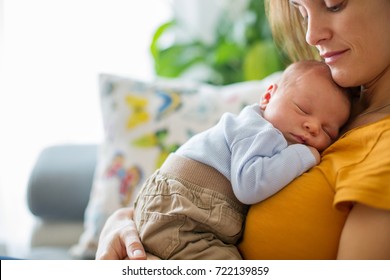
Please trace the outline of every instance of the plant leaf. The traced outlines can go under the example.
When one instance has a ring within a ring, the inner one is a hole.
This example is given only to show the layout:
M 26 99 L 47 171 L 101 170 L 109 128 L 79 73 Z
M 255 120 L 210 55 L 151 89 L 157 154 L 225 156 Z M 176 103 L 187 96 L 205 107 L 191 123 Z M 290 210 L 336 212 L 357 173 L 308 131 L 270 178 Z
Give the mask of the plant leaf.
M 244 63 L 243 67 L 244 71 L 244 80 L 260 80 L 273 73 L 280 70 L 282 68 L 279 54 L 276 48 L 271 40 L 265 40 L 257 43 L 252 46 L 248 51 L 244 59 Z
M 193 43 L 189 44 L 175 45 L 160 51 L 158 56 L 155 60 L 155 69 L 157 74 L 161 76 L 168 77 L 178 77 L 189 68 L 195 64 L 204 61 L 205 53 L 204 49 L 197 44 Z
M 171 20 L 159 26 L 156 30 L 153 36 L 152 41 L 150 46 L 150 50 L 152 55 L 155 60 L 158 55 L 159 51 L 159 49 L 158 42 L 162 35 L 166 33 L 167 31 L 168 30 L 174 26 L 175 26 L 176 22 L 175 20 Z

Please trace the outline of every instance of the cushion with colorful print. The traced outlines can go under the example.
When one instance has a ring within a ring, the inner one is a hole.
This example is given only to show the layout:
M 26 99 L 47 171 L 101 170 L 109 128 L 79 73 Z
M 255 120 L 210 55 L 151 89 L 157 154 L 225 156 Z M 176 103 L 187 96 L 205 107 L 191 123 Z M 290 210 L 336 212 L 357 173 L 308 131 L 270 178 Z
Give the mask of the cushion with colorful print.
M 258 102 L 268 86 L 279 79 L 281 73 L 276 73 L 260 81 L 250 81 L 224 86 L 215 86 L 177 79 L 148 82 L 107 74 L 100 75 L 100 97 L 105 136 L 104 143 L 102 143 L 89 202 L 85 214 L 84 231 L 78 243 L 70 249 L 74 257 L 86 259 L 94 258 L 100 233 L 107 218 L 116 210 L 122 207 L 132 206 L 138 190 L 146 179 L 161 165 L 168 155 L 179 147 L 193 135 L 207 129 L 217 123 L 221 115 L 225 112 L 238 113 L 244 106 Z

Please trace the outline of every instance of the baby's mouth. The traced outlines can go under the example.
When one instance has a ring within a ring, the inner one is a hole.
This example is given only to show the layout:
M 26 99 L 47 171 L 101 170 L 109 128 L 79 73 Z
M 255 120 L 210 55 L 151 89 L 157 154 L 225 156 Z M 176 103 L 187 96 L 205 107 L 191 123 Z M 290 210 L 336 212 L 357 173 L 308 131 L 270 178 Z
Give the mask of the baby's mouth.
M 293 138 L 294 142 L 301 144 L 305 144 L 306 143 L 306 139 L 302 136 L 300 136 L 295 134 L 291 134 Z

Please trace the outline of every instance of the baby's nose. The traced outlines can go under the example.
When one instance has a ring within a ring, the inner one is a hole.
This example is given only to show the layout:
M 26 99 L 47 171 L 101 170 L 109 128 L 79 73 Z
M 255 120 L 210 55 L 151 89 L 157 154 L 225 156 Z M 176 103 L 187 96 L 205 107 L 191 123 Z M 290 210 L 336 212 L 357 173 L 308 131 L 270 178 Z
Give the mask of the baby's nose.
M 310 135 L 314 136 L 318 135 L 319 131 L 319 127 L 320 127 L 318 123 L 314 121 L 308 121 L 304 123 L 304 127 L 307 132 L 311 134 Z

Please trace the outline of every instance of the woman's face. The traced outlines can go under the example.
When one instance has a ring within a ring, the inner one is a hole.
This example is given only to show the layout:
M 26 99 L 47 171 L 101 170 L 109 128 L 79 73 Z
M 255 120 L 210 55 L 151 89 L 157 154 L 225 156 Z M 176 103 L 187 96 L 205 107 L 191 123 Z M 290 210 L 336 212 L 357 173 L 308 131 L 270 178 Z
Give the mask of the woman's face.
M 317 48 L 321 56 L 330 67 L 335 81 L 340 85 L 346 87 L 362 85 L 368 85 L 376 80 L 387 72 L 390 72 L 390 0 L 376 0 L 372 1 L 364 0 L 290 0 L 291 4 L 296 7 L 304 18 L 307 26 L 306 41 Z

